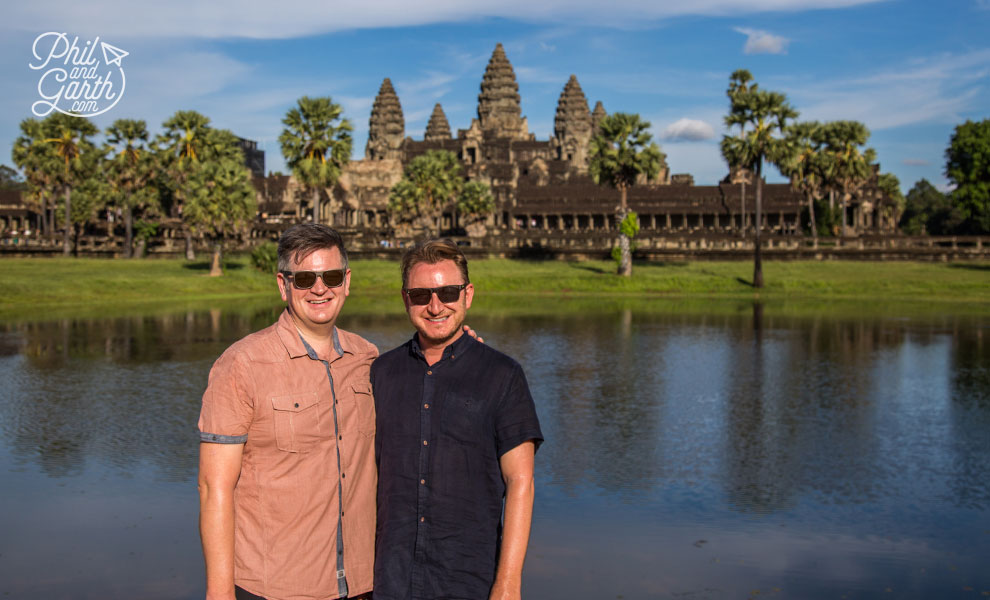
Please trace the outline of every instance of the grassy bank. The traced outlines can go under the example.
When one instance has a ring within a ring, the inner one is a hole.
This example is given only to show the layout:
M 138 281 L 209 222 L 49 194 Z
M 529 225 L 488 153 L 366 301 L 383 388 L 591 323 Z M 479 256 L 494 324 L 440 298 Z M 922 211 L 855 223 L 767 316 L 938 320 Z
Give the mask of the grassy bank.
M 506 311 L 527 311 L 552 299 L 566 299 L 591 307 L 607 305 L 642 307 L 661 297 L 686 304 L 701 299 L 753 300 L 824 307 L 843 300 L 872 312 L 894 302 L 949 308 L 990 312 L 990 262 L 953 263 L 873 262 L 769 262 L 764 264 L 765 288 L 756 292 L 750 285 L 752 266 L 747 262 L 706 262 L 636 265 L 633 278 L 617 278 L 611 262 L 595 261 L 586 262 L 481 260 L 471 262 L 471 277 L 479 291 L 479 308 Z M 278 298 L 272 277 L 254 270 L 245 259 L 233 258 L 221 278 L 208 277 L 208 263 L 177 260 L 7 259 L 0 261 L 0 317 L 12 318 L 50 313 L 61 315 L 110 314 L 117 312 L 153 312 L 188 306 L 278 303 Z M 347 310 L 400 312 L 398 263 L 370 260 L 352 262 L 352 293 Z

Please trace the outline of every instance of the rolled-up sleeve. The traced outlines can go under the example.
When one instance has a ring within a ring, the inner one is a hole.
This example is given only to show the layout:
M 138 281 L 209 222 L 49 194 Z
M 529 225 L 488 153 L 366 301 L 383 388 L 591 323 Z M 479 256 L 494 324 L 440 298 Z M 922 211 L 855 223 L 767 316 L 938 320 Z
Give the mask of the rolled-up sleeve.
M 245 356 L 242 352 L 228 350 L 216 361 L 211 369 L 207 388 L 203 396 L 201 412 L 198 424 L 201 442 L 220 443 L 245 443 L 254 413 L 254 396 L 252 392 L 252 380 Z

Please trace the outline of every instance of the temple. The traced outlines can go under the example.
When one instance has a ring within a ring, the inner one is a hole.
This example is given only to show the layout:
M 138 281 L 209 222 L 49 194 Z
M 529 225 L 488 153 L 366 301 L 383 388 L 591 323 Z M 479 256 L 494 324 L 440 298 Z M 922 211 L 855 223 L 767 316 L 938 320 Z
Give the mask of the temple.
M 340 229 L 357 250 L 402 245 L 409 240 L 440 231 L 465 245 L 487 249 L 497 254 L 541 253 L 606 255 L 616 239 L 619 191 L 604 185 L 596 185 L 588 173 L 590 142 L 607 110 L 599 100 L 592 109 L 576 75 L 563 82 L 549 139 L 537 139 L 522 112 L 516 75 L 502 44 L 497 44 L 482 76 L 477 102 L 477 117 L 455 134 L 440 103 L 435 105 L 421 139 L 407 135 L 401 101 L 389 77 L 383 80 L 372 106 L 364 158 L 350 161 L 335 187 L 322 193 L 318 220 Z M 740 249 L 747 245 L 744 234 L 755 226 L 754 180 L 746 170 L 734 170 L 716 185 L 695 185 L 690 174 L 670 174 L 665 160 L 655 181 L 640 181 L 628 191 L 629 208 L 639 215 L 638 253 L 645 259 L 668 248 L 697 249 Z M 467 179 L 488 184 L 497 208 L 481 222 L 461 223 L 453 211 L 442 214 L 440 223 L 419 223 L 417 228 L 402 227 L 388 209 L 389 192 L 402 178 L 405 164 L 430 150 L 447 150 L 457 155 Z M 258 194 L 258 218 L 252 226 L 250 238 L 275 238 L 288 224 L 312 219 L 312 195 L 303 193 L 291 175 L 260 176 L 265 159 L 253 142 L 242 140 Z M 799 246 L 803 233 L 801 218 L 807 201 L 788 184 L 763 184 L 762 224 L 768 244 Z M 885 195 L 877 185 L 876 171 L 870 183 L 851 200 L 847 218 L 848 236 L 892 233 L 897 226 Z M 10 205 L 0 231 L 29 221 Z M 181 222 L 163 228 L 164 251 L 170 251 Z
M 551 138 L 537 140 L 521 110 L 519 90 L 514 71 L 502 45 L 496 45 L 482 77 L 477 102 L 477 118 L 454 134 L 440 103 L 435 105 L 421 140 L 406 135 L 402 105 L 389 78 L 385 78 L 374 101 L 369 121 L 369 134 L 363 160 L 351 161 L 333 194 L 323 220 L 339 228 L 384 239 L 397 233 L 387 211 L 390 188 L 401 179 L 404 165 L 417 156 L 431 150 L 448 150 L 458 156 L 467 179 L 488 184 L 498 207 L 481 228 L 465 229 L 454 212 L 444 213 L 440 227 L 446 234 L 479 238 L 472 245 L 495 244 L 493 237 L 514 238 L 516 243 L 503 239 L 497 245 L 537 244 L 549 247 L 588 247 L 608 243 L 617 227 L 615 215 L 620 196 L 615 189 L 595 184 L 588 173 L 589 143 L 606 111 L 600 101 L 592 109 L 575 74 L 566 81 L 558 99 Z M 716 185 L 696 186 L 690 174 L 670 174 L 665 162 L 654 182 L 642 181 L 628 191 L 629 207 L 639 215 L 642 240 L 678 234 L 733 235 L 755 224 L 754 183 L 747 171 L 732 172 Z M 800 219 L 806 200 L 788 184 L 764 184 L 762 222 L 767 234 L 794 235 L 801 233 Z M 307 218 L 307 196 L 291 193 L 291 182 L 268 182 L 258 187 L 267 221 L 274 223 Z M 873 208 L 884 198 L 874 182 L 850 204 L 849 223 L 854 231 L 891 231 L 895 224 Z

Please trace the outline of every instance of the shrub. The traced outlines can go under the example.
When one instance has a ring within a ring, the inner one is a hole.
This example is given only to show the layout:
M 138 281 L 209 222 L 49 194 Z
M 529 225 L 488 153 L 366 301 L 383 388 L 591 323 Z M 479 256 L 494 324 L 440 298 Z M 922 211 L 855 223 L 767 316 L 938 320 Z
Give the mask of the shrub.
M 275 274 L 277 267 L 277 245 L 270 241 L 265 241 L 254 248 L 251 252 L 251 263 L 257 268 L 263 272 L 271 274 Z

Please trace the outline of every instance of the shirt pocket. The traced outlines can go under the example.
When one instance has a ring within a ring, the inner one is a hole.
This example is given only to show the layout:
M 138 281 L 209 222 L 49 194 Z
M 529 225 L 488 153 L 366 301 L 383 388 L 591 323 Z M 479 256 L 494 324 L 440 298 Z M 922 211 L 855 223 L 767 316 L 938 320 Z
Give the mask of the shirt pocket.
M 271 398 L 274 415 L 275 436 L 277 448 L 282 451 L 303 453 L 311 451 L 324 436 L 324 424 L 322 420 L 318 395 L 314 392 L 274 397 Z
M 360 433 L 366 437 L 373 438 L 376 431 L 376 421 L 374 400 L 372 386 L 369 382 L 351 384 L 351 389 L 355 403 L 356 414 L 357 418 L 357 427 Z
M 481 408 L 481 402 L 478 398 L 460 393 L 449 393 L 444 396 L 441 418 L 442 433 L 462 444 L 469 445 L 478 445 L 484 438 L 484 422 L 485 418 Z

